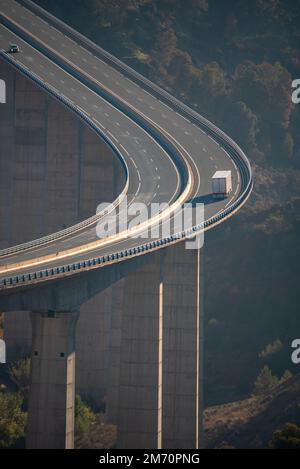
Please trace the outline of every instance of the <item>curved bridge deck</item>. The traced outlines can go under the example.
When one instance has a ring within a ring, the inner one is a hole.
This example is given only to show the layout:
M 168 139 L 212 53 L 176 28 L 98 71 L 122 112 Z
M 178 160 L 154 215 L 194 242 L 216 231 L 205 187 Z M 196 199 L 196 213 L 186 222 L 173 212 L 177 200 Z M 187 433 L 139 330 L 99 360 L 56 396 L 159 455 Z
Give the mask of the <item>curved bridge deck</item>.
M 168 203 L 172 211 L 189 201 L 205 204 L 205 221 L 199 226 L 192 225 L 186 230 L 158 240 L 150 238 L 145 241 L 129 237 L 126 231 L 101 243 L 96 234 L 95 226 L 99 216 L 84 223 L 48 237 L 5 250 L 0 251 L 0 290 L 12 290 L 17 286 L 42 282 L 54 276 L 78 274 L 78 270 L 99 267 L 163 247 L 182 239 L 187 235 L 209 229 L 235 213 L 246 201 L 252 189 L 252 179 L 250 166 L 245 156 L 235 143 L 212 124 L 102 50 L 56 19 L 45 13 L 37 14 L 12 0 L 2 0 L 0 15 L 0 36 L 2 48 L 10 43 L 17 43 L 22 51 L 13 57 L 3 51 L 0 56 L 66 105 L 106 140 L 123 162 L 127 177 L 127 183 L 121 195 L 128 195 L 129 204 L 142 202 L 148 206 L 152 203 Z M 211 177 L 217 169 L 231 170 L 233 178 L 233 191 L 228 199 L 213 200 L 211 196 Z M 147 228 L 156 222 L 150 219 Z

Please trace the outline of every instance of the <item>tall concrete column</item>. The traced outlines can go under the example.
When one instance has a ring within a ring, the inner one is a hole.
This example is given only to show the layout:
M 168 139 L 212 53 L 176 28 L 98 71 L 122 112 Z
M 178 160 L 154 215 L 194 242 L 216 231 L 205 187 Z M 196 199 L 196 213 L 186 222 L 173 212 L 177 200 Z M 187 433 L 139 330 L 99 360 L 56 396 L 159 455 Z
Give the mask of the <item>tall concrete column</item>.
M 123 308 L 124 288 L 124 280 L 122 279 L 117 284 L 112 286 L 112 304 L 110 316 L 110 322 L 109 347 L 107 353 L 107 378 L 106 401 L 106 417 L 108 422 L 117 425 L 118 423 L 119 384 L 120 378 L 121 343 L 122 331 L 122 322 L 123 316 L 122 312 Z
M 162 288 L 160 266 L 159 262 L 155 262 L 151 265 L 144 267 L 127 276 L 124 283 L 124 294 L 122 318 L 122 332 L 119 365 L 113 371 L 119 373 L 118 419 L 118 448 L 161 448 L 162 399 Z
M 89 402 L 93 403 L 96 408 L 101 408 L 105 406 L 110 372 L 112 348 L 121 347 L 115 332 L 121 315 L 121 301 L 123 289 L 123 279 L 92 298 L 80 307 L 80 318 L 77 325 L 76 344 L 76 388 L 78 393 Z
M 164 315 L 163 332 L 163 436 L 162 443 L 164 449 L 192 449 L 199 448 L 202 423 L 201 419 L 202 411 L 202 332 L 200 298 L 200 250 L 187 250 L 183 242 L 167 249 L 162 257 L 163 285 L 163 309 Z
M 27 448 L 34 448 L 69 449 L 74 447 L 74 411 L 75 389 L 75 328 L 78 316 L 78 312 L 64 312 L 54 313 L 32 312 L 31 316 L 32 326 L 32 349 L 31 382 L 28 413 L 27 438 L 26 443 Z

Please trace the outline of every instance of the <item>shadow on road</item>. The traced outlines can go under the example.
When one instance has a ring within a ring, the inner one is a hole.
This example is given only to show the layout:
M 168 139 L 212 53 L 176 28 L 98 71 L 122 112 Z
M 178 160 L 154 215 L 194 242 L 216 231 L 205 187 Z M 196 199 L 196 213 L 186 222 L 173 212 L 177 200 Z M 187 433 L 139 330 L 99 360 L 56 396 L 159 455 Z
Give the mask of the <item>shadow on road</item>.
M 222 197 L 216 198 L 215 198 L 211 195 L 213 194 L 205 194 L 207 195 L 200 196 L 193 199 L 192 204 L 194 206 L 197 204 L 201 204 L 201 203 L 205 205 L 209 205 L 214 203 L 219 202 L 225 199 L 225 197 L 221 198 Z

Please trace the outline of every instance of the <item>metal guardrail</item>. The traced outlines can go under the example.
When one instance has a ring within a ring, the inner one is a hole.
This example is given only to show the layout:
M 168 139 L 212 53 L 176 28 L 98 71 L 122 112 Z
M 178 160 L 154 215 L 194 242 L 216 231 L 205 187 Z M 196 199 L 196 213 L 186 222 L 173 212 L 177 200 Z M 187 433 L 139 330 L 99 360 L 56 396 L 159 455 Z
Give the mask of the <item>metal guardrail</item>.
M 136 247 L 116 252 L 105 256 L 93 258 L 79 263 L 73 263 L 54 268 L 39 271 L 29 274 L 8 277 L 1 280 L 0 285 L 0 289 L 9 286 L 21 285 L 39 279 L 44 279 L 66 273 L 88 268 L 94 266 L 101 265 L 125 258 L 132 257 L 138 254 L 153 250 L 163 246 L 167 246 L 185 238 L 196 234 L 220 222 L 235 212 L 247 199 L 252 191 L 253 183 L 251 166 L 246 156 L 238 145 L 228 136 L 213 124 L 183 103 L 182 103 L 165 91 L 160 88 L 111 55 L 71 28 L 29 0 L 19 0 L 19 2 L 27 6 L 32 10 L 38 11 L 40 15 L 63 27 L 63 29 L 93 49 L 99 52 L 109 61 L 140 83 L 151 90 L 153 94 L 172 104 L 176 110 L 181 111 L 181 114 L 195 122 L 204 130 L 212 136 L 214 140 L 226 149 L 231 157 L 239 167 L 242 182 L 243 190 L 238 198 L 228 207 L 218 214 L 200 224 L 178 233 L 161 239 L 143 244 Z M 96 127 L 92 120 L 70 102 L 71 106 L 67 105 L 77 112 L 85 121 L 90 120 L 92 124 L 92 129 Z M 55 90 L 48 89 L 53 95 L 52 90 L 56 93 L 58 99 L 70 101 Z M 41 86 L 46 89 L 52 87 L 42 82 Z M 103 137 L 102 133 L 98 127 L 96 131 Z M 30 75 L 29 71 L 25 69 L 25 74 Z M 104 136 L 106 141 L 110 139 Z

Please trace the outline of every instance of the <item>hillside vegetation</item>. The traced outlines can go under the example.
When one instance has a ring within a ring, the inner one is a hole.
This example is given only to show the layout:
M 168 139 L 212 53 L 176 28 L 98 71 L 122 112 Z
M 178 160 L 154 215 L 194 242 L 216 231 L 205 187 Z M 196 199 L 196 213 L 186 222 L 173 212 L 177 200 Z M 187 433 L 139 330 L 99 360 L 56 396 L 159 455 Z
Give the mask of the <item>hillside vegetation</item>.
M 276 448 L 283 446 L 280 441 L 278 433 L 286 432 L 286 439 L 285 444 L 287 448 L 300 449 L 300 375 L 295 377 L 284 382 L 284 383 L 261 395 L 254 395 L 244 400 L 225 405 L 221 405 L 207 409 L 205 413 L 205 430 L 206 446 L 209 448 L 235 448 L 239 449 L 252 448 L 262 449 L 275 447 Z M 295 442 L 294 433 L 298 436 Z

